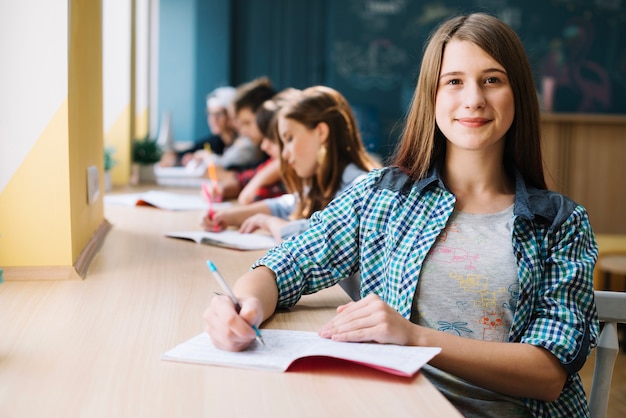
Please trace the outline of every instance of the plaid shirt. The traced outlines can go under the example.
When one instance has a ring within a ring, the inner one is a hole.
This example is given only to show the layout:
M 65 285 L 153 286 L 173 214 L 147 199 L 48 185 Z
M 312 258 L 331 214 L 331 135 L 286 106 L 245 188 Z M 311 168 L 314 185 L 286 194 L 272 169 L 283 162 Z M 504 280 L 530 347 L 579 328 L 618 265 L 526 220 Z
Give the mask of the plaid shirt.
M 252 266 L 264 265 L 276 272 L 280 307 L 291 307 L 305 294 L 310 294 L 330 286 L 360 270 L 361 274 L 361 296 L 374 293 L 408 319 L 423 261 L 454 210 L 455 197 L 444 185 L 437 170 L 433 169 L 425 179 L 413 182 L 399 168 L 384 168 L 370 172 L 367 178 L 339 196 L 324 209 L 312 215 L 309 229 L 271 250 Z M 558 400 L 549 403 L 531 399 L 522 399 L 534 416 L 589 416 L 587 402 L 578 372 L 596 343 L 598 324 L 593 293 L 592 273 L 597 257 L 597 247 L 585 209 L 559 194 L 526 186 L 521 176 L 517 173 L 512 246 L 517 262 L 520 293 L 508 342 L 520 342 L 543 347 L 557 357 L 570 375 Z
M 254 197 L 254 201 L 262 200 L 280 196 L 286 193 L 286 189 L 281 179 L 270 185 L 259 187 Z M 236 174 L 236 178 L 241 189 L 245 187 L 259 171 L 271 163 L 274 160 L 270 158 L 254 168 L 247 169 Z

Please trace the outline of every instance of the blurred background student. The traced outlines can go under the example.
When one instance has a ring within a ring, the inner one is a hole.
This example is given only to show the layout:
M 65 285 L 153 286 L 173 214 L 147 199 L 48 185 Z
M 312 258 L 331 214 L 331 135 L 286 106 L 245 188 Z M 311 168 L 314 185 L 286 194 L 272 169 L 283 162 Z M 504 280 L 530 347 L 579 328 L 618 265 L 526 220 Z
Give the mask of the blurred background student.
M 206 215 L 203 219 L 204 229 L 211 231 L 219 230 L 232 226 L 238 226 L 241 232 L 252 232 L 258 229 L 266 230 L 279 240 L 298 234 L 307 228 L 309 218 L 313 212 L 323 209 L 335 196 L 358 181 L 379 164 L 367 153 L 362 141 L 353 112 L 345 98 L 336 90 L 323 86 L 313 86 L 295 94 L 278 110 L 276 122 L 281 156 L 281 175 L 289 193 L 278 197 L 259 201 L 246 205 L 231 207 L 216 211 L 213 216 Z
M 224 170 L 240 171 L 257 166 L 269 157 L 259 148 L 263 136 L 256 126 L 255 118 L 256 112 L 263 102 L 273 97 L 276 93 L 268 77 L 261 77 L 234 88 L 220 88 L 210 94 L 207 100 L 207 111 L 209 125 L 213 134 L 218 136 L 222 143 L 216 138 L 210 141 L 206 140 L 199 140 L 192 150 L 185 151 L 177 161 L 169 155 L 161 160 L 161 166 L 169 166 L 174 165 L 178 162 L 185 167 L 212 164 L 216 166 L 219 177 Z
M 260 77 L 237 87 L 236 93 L 232 102 L 232 111 L 234 115 L 235 125 L 239 135 L 231 146 L 221 155 L 212 154 L 205 151 L 198 151 L 196 158 L 212 158 L 212 162 L 218 167 L 227 170 L 241 171 L 250 168 L 256 167 L 269 157 L 261 150 L 260 145 L 263 138 L 263 134 L 256 125 L 256 113 L 263 103 L 275 95 L 276 91 L 267 77 Z
M 237 91 L 234 87 L 228 86 L 215 88 L 206 98 L 206 106 L 207 122 L 210 129 L 209 136 L 201 138 L 195 141 L 193 146 L 187 149 L 178 152 L 171 150 L 166 150 L 163 154 L 160 163 L 161 167 L 182 166 L 187 165 L 197 151 L 203 150 L 208 146 L 215 155 L 222 155 L 227 148 L 233 144 L 237 135 L 231 106 Z
M 225 199 L 237 198 L 239 204 L 248 204 L 256 201 L 283 195 L 286 191 L 282 178 L 280 166 L 280 148 L 276 125 L 276 117 L 277 111 L 291 100 L 295 99 L 300 91 L 292 88 L 288 88 L 276 94 L 272 99 L 266 100 L 256 112 L 256 126 L 263 136 L 260 148 L 269 158 L 256 167 L 240 172 L 232 172 L 230 177 L 223 175 L 219 180 L 217 191 Z

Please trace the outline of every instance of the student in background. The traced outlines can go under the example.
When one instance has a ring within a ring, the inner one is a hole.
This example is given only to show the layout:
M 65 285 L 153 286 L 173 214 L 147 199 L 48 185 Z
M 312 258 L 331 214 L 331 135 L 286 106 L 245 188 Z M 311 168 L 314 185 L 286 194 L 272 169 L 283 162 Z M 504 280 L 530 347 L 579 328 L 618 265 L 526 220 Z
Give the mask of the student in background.
M 209 146 L 195 152 L 187 164 L 204 165 L 214 165 L 219 179 L 230 176 L 229 171 L 240 171 L 250 168 L 256 167 L 267 158 L 259 146 L 262 139 L 262 135 L 255 126 L 251 126 L 248 121 L 249 117 L 254 117 L 255 112 L 264 101 L 272 97 L 276 93 L 267 77 L 263 77 L 238 86 L 228 109 L 228 114 L 234 118 L 234 124 L 238 133 L 233 142 L 224 149 L 222 154 L 217 153 Z
M 299 233 L 308 227 L 308 219 L 312 213 L 325 207 L 334 197 L 360 180 L 377 164 L 367 153 L 362 142 L 352 110 L 343 96 L 335 90 L 324 86 L 314 86 L 301 91 L 278 111 L 277 126 L 280 142 L 282 178 L 290 193 L 276 198 L 263 200 L 248 205 L 217 210 L 212 217 L 207 215 L 203 221 L 204 229 L 212 231 L 230 226 L 239 226 L 241 232 L 252 232 L 259 228 L 268 231 L 276 238 L 281 240 Z
M 442 351 L 422 371 L 463 414 L 470 417 L 589 416 L 587 401 L 578 371 L 597 342 L 598 324 L 594 300 L 592 276 L 598 250 L 586 210 L 563 195 L 547 190 L 543 174 L 540 144 L 539 107 L 530 66 L 521 42 L 513 30 L 495 17 L 480 13 L 455 17 L 443 23 L 431 36 L 424 54 L 414 97 L 392 165 L 374 172 L 311 217 L 309 229 L 267 252 L 234 286 L 242 307 L 238 314 L 229 298 L 216 295 L 204 315 L 207 330 L 216 346 L 229 350 L 242 350 L 256 338 L 250 324 L 259 325 L 278 308 L 293 306 L 304 295 L 331 286 L 357 270 L 361 271 L 361 300 L 338 307 L 336 316 L 318 331 L 320 336 L 338 341 L 371 341 L 393 344 L 442 347 Z
M 300 90 L 289 88 L 277 93 L 271 100 L 266 100 L 256 112 L 256 124 L 263 137 L 259 148 L 270 157 L 257 167 L 238 172 L 231 172 L 232 176 L 223 175 L 220 179 L 217 191 L 225 199 L 237 198 L 238 203 L 245 205 L 256 201 L 283 195 L 286 191 L 282 178 L 280 168 L 280 147 L 276 127 L 276 114 L 280 107 L 296 96 Z
M 241 85 L 237 87 L 237 91 L 232 103 L 235 122 L 239 135 L 230 148 L 221 156 L 203 154 L 204 158 L 212 158 L 215 165 L 224 169 L 239 171 L 256 167 L 268 157 L 261 151 L 260 144 L 263 139 L 263 135 L 259 130 L 256 124 L 256 112 L 265 101 L 272 98 L 276 93 L 268 77 L 262 77 Z
M 225 86 L 214 89 L 206 98 L 206 106 L 207 122 L 211 132 L 209 136 L 200 139 L 195 142 L 193 147 L 180 152 L 170 151 L 165 151 L 159 164 L 164 167 L 187 165 L 193 158 L 195 153 L 200 150 L 204 150 L 208 146 L 215 155 L 222 155 L 225 149 L 232 145 L 237 135 L 234 120 L 231 114 L 231 106 L 236 94 L 236 88 L 228 86 Z

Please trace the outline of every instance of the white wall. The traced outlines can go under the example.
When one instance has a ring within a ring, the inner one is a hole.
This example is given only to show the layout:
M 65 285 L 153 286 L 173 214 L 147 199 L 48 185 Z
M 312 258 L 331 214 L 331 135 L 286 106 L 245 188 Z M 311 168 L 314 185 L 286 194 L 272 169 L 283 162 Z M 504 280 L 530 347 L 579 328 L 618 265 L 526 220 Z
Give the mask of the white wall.
M 130 77 L 131 15 L 130 0 L 102 0 L 103 24 L 103 128 L 106 135 L 126 109 L 130 102 Z
M 68 85 L 67 81 L 68 67 L 67 61 L 68 47 L 67 19 L 68 14 L 67 0 L 28 0 L 12 1 L 2 0 L 0 4 L 0 61 L 2 65 L 0 76 L 0 194 L 61 105 L 67 99 Z

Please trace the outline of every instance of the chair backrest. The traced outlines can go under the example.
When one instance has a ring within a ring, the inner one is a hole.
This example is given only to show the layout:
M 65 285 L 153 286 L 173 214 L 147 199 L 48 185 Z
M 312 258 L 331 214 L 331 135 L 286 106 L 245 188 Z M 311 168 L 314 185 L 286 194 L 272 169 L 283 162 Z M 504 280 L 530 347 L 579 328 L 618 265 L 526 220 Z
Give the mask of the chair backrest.
M 592 418 L 605 418 L 607 410 L 609 396 L 613 370 L 617 355 L 619 351 L 619 344 L 617 326 L 618 323 L 626 323 L 626 292 L 600 291 L 595 291 L 595 300 L 598 313 L 599 319 L 604 325 L 599 337 L 598 343 L 591 391 L 589 401 L 589 406 Z

